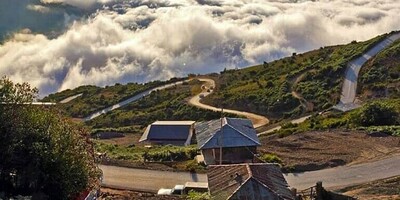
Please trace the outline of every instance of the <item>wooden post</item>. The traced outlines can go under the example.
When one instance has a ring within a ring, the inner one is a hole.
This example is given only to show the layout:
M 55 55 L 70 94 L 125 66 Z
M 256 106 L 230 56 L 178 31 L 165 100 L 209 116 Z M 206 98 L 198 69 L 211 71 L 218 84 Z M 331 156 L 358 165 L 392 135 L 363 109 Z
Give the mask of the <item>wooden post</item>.
M 323 190 L 322 182 L 320 181 L 316 183 L 316 196 L 317 194 L 316 200 L 323 200 L 323 194 L 324 188 Z
M 220 132 L 221 130 L 220 135 L 220 150 L 219 165 L 222 165 L 222 156 L 223 140 L 223 107 L 221 110 L 221 120 L 220 118 L 221 123 Z

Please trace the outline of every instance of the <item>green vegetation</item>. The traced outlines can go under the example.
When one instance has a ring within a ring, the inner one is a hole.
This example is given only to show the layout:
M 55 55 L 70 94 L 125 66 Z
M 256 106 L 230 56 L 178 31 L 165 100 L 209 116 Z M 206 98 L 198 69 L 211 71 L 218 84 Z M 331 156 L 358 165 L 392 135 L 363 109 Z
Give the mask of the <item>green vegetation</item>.
M 217 88 L 216 93 L 205 98 L 205 103 L 217 106 L 223 102 L 224 107 L 252 112 L 275 118 L 298 116 L 306 111 L 300 100 L 304 100 L 312 106 L 314 110 L 320 110 L 328 108 L 337 103 L 340 95 L 343 74 L 349 61 L 362 53 L 373 45 L 381 40 L 385 36 L 380 36 L 364 42 L 355 42 L 345 45 L 325 47 L 303 54 L 298 54 L 269 63 L 239 70 L 225 70 L 219 75 L 215 75 L 215 79 L 217 83 Z M 300 96 L 293 95 L 293 92 Z
M 395 41 L 392 45 L 385 49 L 381 52 L 373 59 L 368 62 L 361 70 L 360 74 L 359 87 L 358 89 L 364 94 L 365 98 L 388 96 L 392 98 L 400 98 L 400 41 Z
M 63 118 L 59 115 L 42 107 L 21 104 L 31 102 L 37 93 L 37 89 L 31 89 L 28 83 L 14 85 L 10 80 L 4 78 L 0 80 L 0 97 L 2 102 L 8 102 L 8 104 L 0 104 L 0 191 L 4 192 L 5 197 L 0 197 L 6 199 L 17 195 L 30 196 L 34 199 L 74 199 L 82 192 L 89 190 L 97 184 L 97 172 L 94 162 L 93 151 L 93 147 L 88 138 L 88 134 L 83 128 L 78 126 Z
M 282 161 L 277 155 L 273 154 L 265 154 L 261 155 L 260 159 L 265 162 L 268 163 L 275 163 L 282 164 Z
M 215 119 L 219 118 L 221 114 L 218 112 L 211 111 L 197 108 L 193 106 L 187 105 L 186 100 L 193 95 L 193 90 L 197 90 L 200 84 L 198 80 L 193 80 L 186 84 L 180 85 L 167 89 L 154 92 L 149 95 L 122 108 L 111 112 L 109 114 L 100 116 L 86 123 L 94 128 L 105 127 L 117 127 L 133 125 L 141 125 L 143 127 L 157 120 L 190 120 L 201 121 Z M 229 116 L 235 116 L 230 114 Z
M 186 147 L 166 145 L 164 146 L 155 146 L 148 148 L 142 146 L 130 147 L 125 147 L 117 145 L 103 143 L 99 141 L 95 141 L 95 148 L 97 152 L 107 153 L 108 157 L 113 159 L 133 161 L 138 161 L 142 162 L 146 161 L 151 162 L 176 161 L 182 161 L 193 160 L 197 153 L 197 149 L 195 145 L 190 146 Z
M 193 191 L 189 191 L 187 198 L 189 200 L 211 200 L 211 195 L 208 193 L 201 193 Z
M 341 128 L 346 129 L 357 129 L 366 130 L 370 132 L 378 132 L 376 131 L 387 133 L 393 135 L 399 135 L 400 115 L 400 99 L 381 99 L 373 101 L 367 103 L 360 108 L 346 113 L 341 113 L 332 111 L 321 115 L 315 115 L 301 124 L 291 124 L 291 123 L 283 125 L 281 130 L 274 132 L 281 137 L 302 132 L 317 130 L 325 130 Z
M 58 102 L 68 97 L 73 96 L 79 94 L 83 95 L 70 102 L 65 104 L 60 104 L 58 105 L 65 114 L 72 117 L 79 118 L 83 118 L 96 111 L 107 107 L 113 105 L 130 97 L 152 88 L 162 85 L 182 80 L 178 78 L 174 78 L 167 81 L 155 81 L 144 84 L 134 83 L 130 83 L 123 85 L 118 83 L 113 86 L 107 86 L 103 88 L 95 86 L 82 86 L 77 88 L 73 90 L 66 90 L 58 93 L 52 94 L 47 97 L 43 98 L 42 101 Z

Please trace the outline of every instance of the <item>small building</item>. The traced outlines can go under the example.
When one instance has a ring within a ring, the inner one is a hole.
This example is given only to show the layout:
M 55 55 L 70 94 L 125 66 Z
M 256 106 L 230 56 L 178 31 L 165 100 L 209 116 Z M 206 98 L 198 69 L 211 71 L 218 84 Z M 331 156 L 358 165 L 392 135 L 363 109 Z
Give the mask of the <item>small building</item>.
M 261 145 L 251 121 L 247 119 L 235 118 L 221 118 L 221 119 L 198 123 L 195 125 L 197 144 L 204 159 L 204 164 L 209 165 L 220 163 L 220 157 L 222 157 L 222 163 L 227 164 L 248 162 L 252 162 L 255 154 L 257 146 Z M 219 154 L 222 148 L 222 156 Z
M 163 145 L 172 144 L 170 145 L 186 146 L 191 144 L 192 137 L 194 133 L 194 127 L 195 121 L 156 121 L 147 127 L 144 133 L 138 142 L 147 142 L 152 144 Z
M 278 165 L 267 163 L 243 163 L 245 164 L 222 165 L 210 165 L 207 173 L 209 190 L 212 198 L 220 200 L 241 200 L 245 199 L 258 200 L 263 200 L 267 199 L 276 200 L 294 200 L 295 198 L 290 189 Z

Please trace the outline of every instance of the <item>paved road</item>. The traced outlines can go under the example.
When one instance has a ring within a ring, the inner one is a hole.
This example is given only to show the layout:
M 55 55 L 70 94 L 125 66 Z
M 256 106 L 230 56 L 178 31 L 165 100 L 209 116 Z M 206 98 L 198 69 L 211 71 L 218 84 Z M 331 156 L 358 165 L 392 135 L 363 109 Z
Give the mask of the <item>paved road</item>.
M 207 182 L 207 178 L 205 174 L 199 174 L 184 172 L 177 172 L 159 171 L 139 169 L 128 168 L 112 166 L 99 165 L 103 172 L 103 185 L 116 188 L 137 190 L 140 191 L 144 191 L 157 192 L 161 188 L 172 188 L 178 184 L 183 184 L 186 182 Z
M 183 80 L 185 81 L 180 81 L 168 84 L 151 89 L 145 91 L 140 93 L 114 105 L 98 111 L 84 118 L 83 121 L 88 121 L 93 119 L 101 115 L 106 113 L 124 106 L 134 101 L 136 101 L 146 96 L 155 91 L 160 90 L 166 89 L 183 83 L 188 81 L 190 80 Z
M 352 110 L 360 106 L 355 103 L 357 85 L 357 81 L 360 69 L 369 59 L 377 54 L 385 48 L 392 44 L 395 40 L 400 39 L 400 33 L 396 33 L 389 36 L 385 39 L 377 44 L 375 46 L 359 57 L 353 60 L 347 64 L 347 68 L 345 76 L 345 80 L 343 84 L 341 98 L 339 104 L 334 107 L 335 108 L 344 111 Z
M 349 166 L 344 166 L 327 169 L 316 171 L 300 173 L 292 174 L 288 174 L 285 176 L 290 186 L 295 187 L 299 189 L 305 189 L 313 185 L 318 181 L 322 181 L 325 187 L 334 188 L 357 184 L 390 177 L 400 175 L 400 155 L 395 155 L 395 156 L 378 161 Z
M 285 177 L 291 187 L 294 187 L 300 190 L 308 188 L 314 185 L 319 181 L 323 181 L 323 186 L 330 188 L 334 188 L 357 184 L 390 177 L 400 175 L 400 155 L 395 155 L 395 156 L 378 161 L 350 166 L 344 166 L 316 171 L 300 173 L 294 173 L 285 174 Z M 109 166 L 100 165 L 104 176 L 103 185 L 117 188 L 147 191 L 156 191 L 160 188 L 171 188 L 177 184 L 183 184 L 188 181 L 199 182 L 206 182 L 207 178 L 205 174 L 193 174 L 186 172 L 176 172 L 158 171 Z
M 206 91 L 210 88 L 215 88 L 215 81 L 211 79 L 201 78 L 199 78 L 199 80 L 207 83 L 204 84 L 205 88 L 200 94 L 193 97 L 189 100 L 189 104 L 200 108 L 216 111 L 221 111 L 221 108 L 218 108 L 204 104 L 200 102 L 201 98 L 201 96 L 205 97 L 213 92 L 213 90 L 209 90 L 211 91 L 209 92 Z M 263 116 L 252 113 L 234 110 L 228 109 L 223 109 L 223 112 L 228 113 L 244 116 L 251 120 L 255 128 L 268 124 L 269 122 L 268 118 L 267 118 Z
M 81 94 L 74 95 L 66 98 L 60 101 L 59 103 L 64 104 L 69 102 L 83 95 L 83 93 L 79 93 Z

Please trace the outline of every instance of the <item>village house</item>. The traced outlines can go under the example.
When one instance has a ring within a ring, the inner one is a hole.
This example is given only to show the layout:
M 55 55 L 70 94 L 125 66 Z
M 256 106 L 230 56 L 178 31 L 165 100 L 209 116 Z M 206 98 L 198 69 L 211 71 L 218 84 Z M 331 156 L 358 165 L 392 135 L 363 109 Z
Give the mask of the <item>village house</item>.
M 194 135 L 194 127 L 195 121 L 156 121 L 147 127 L 144 133 L 138 142 L 145 142 L 153 144 L 162 145 L 166 145 L 168 144 L 180 146 L 186 146 L 191 144 L 193 133 Z
M 213 199 L 224 200 L 243 200 L 247 199 L 256 200 L 263 200 L 267 199 L 276 200 L 294 200 L 295 196 L 291 191 L 278 165 L 267 163 L 243 163 L 245 164 L 221 165 L 210 165 L 207 173 L 209 190 Z
M 261 145 L 251 121 L 247 119 L 235 118 L 221 118 L 221 119 L 198 123 L 195 125 L 197 144 L 206 165 L 209 165 L 223 163 L 228 164 L 235 163 L 252 162 L 255 154 L 257 146 Z M 219 153 L 222 148 L 222 154 Z

